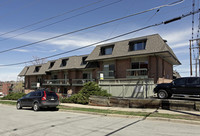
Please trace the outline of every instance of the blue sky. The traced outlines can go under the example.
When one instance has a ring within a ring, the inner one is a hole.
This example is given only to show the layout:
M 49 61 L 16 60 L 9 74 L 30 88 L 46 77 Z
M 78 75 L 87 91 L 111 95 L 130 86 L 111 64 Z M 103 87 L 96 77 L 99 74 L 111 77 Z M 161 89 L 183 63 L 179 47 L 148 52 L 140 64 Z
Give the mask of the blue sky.
M 34 42 L 58 35 L 107 21 L 125 16 L 155 7 L 177 1 L 178 0 L 100 0 L 32 0 L 0 0 L 0 35 L 6 32 L 11 31 L 16 29 L 50 17 L 81 7 L 94 2 L 99 1 L 98 3 L 62 16 L 15 32 L 0 36 L 0 51 Z M 106 39 L 113 37 L 117 35 L 149 25 L 161 22 L 181 15 L 192 11 L 192 0 L 184 0 L 184 2 L 174 6 L 161 8 L 159 12 L 155 10 L 119 21 L 73 34 L 65 36 L 52 40 L 32 45 L 28 47 L 18 49 L 8 52 L 0 53 L 0 57 L 1 59 L 0 64 L 9 64 L 33 60 L 34 55 L 41 58 L 52 55 L 87 45 Z M 189 76 L 189 41 L 192 36 L 192 16 L 183 19 L 169 24 L 151 28 L 113 40 L 113 41 L 117 41 L 135 37 L 153 34 L 157 33 L 161 35 L 162 38 L 167 40 L 169 45 L 173 50 L 182 64 L 181 66 L 175 66 L 174 69 L 178 71 L 183 76 Z M 0 81 L 16 80 L 18 75 L 25 65 L 31 65 L 30 63 L 8 67 L 0 67 Z M 114 4 L 77 17 L 72 18 L 48 27 L 10 39 L 4 40 L 3 39 L 8 38 L 27 31 L 38 28 L 57 21 L 77 15 L 82 13 L 114 2 L 118 2 Z M 63 57 L 77 55 L 88 54 L 95 48 L 93 47 L 88 48 L 46 60 L 46 61 Z M 194 37 L 197 38 L 198 15 L 195 15 L 195 24 Z M 197 8 L 199 3 L 197 1 L 195 7 Z

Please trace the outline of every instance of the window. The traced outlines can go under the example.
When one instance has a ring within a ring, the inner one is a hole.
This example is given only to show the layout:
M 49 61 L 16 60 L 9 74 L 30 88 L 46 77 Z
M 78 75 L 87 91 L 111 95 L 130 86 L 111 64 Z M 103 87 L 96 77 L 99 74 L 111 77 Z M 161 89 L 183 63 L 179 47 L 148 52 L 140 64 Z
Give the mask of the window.
M 111 55 L 114 47 L 114 45 L 109 45 L 111 46 L 101 47 L 101 55 Z
M 31 94 L 32 93 L 30 93 L 26 95 L 25 98 L 29 98 Z
M 131 42 L 129 42 L 129 51 L 135 51 L 140 50 L 144 50 L 146 46 L 146 39 L 145 41 Z
M 196 85 L 199 84 L 199 78 L 188 78 L 187 83 L 188 84 L 192 85 Z
M 92 78 L 92 74 L 88 72 L 87 73 L 83 73 L 83 79 L 91 79 Z
M 148 70 L 147 72 L 148 66 L 148 61 L 142 61 L 140 62 L 132 62 L 131 67 L 132 68 L 129 72 L 128 75 L 131 76 L 144 76 L 148 75 Z
M 183 77 L 182 79 L 180 78 L 181 79 L 176 79 L 174 82 L 175 85 L 185 85 L 185 79 Z
M 30 97 L 36 96 L 36 93 L 35 92 L 31 92 L 30 95 Z
M 53 75 L 52 78 L 53 79 L 58 79 L 58 76 L 57 75 Z
M 86 57 L 82 57 L 82 65 L 88 64 L 87 63 L 85 60 L 88 58 Z
M 104 69 L 105 73 L 104 71 L 105 77 L 105 78 L 108 77 L 114 77 L 115 65 L 113 64 L 106 64 L 105 66 L 104 64 Z
M 51 62 L 49 68 L 50 69 L 54 66 L 55 62 Z
M 39 71 L 41 67 L 42 66 L 36 66 L 34 72 L 39 72 Z
M 41 96 L 41 92 L 39 90 L 37 93 L 36 91 L 36 96 Z
M 42 80 L 41 77 L 38 77 L 37 80 L 38 83 L 41 83 Z
M 63 59 L 61 63 L 60 67 L 63 67 L 67 65 L 67 63 L 68 59 Z
M 148 69 L 148 61 L 145 61 L 141 62 L 132 62 L 132 67 L 131 65 L 132 69 L 144 69 L 144 68 Z

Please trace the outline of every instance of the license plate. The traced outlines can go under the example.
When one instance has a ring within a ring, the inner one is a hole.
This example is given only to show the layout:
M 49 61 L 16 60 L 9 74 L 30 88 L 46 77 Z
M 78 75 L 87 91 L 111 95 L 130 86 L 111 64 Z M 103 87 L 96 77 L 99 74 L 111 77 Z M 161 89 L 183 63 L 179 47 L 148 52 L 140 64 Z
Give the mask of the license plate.
M 54 100 L 54 98 L 51 98 L 51 100 Z

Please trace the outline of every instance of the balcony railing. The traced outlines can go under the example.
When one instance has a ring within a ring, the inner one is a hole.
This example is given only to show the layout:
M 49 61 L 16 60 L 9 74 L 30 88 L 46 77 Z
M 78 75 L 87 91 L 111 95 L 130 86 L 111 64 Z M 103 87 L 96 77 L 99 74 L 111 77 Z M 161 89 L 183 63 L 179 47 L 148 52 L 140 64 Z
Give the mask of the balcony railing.
M 111 79 L 115 78 L 115 72 L 113 71 L 98 71 L 97 75 L 98 74 L 97 76 L 99 80 L 100 78 L 100 74 L 102 73 L 103 74 L 103 78 L 106 79 Z
M 129 78 L 148 78 L 148 72 L 146 68 L 142 68 L 144 69 L 127 69 L 126 72 L 126 77 Z
M 84 84 L 85 83 L 95 81 L 94 79 L 72 79 L 72 85 L 75 86 L 83 86 Z
M 37 88 L 37 82 L 31 82 L 31 88 L 33 89 Z
M 44 80 L 46 81 L 42 84 L 45 85 L 62 85 L 66 86 L 71 85 L 69 83 L 69 79 L 53 79 L 49 80 Z

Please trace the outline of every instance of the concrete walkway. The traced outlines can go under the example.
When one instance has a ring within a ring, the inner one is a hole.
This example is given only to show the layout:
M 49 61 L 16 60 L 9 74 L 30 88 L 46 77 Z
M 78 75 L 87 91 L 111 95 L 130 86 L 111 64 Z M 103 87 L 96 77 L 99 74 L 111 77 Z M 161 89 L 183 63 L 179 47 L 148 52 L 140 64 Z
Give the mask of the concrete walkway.
M 146 112 L 151 113 L 156 111 L 157 113 L 170 114 L 174 114 L 189 115 L 199 116 L 200 118 L 200 111 L 190 111 L 174 110 L 170 110 L 156 109 L 138 108 L 129 108 L 113 107 L 106 107 L 98 106 L 84 105 L 80 104 L 64 103 L 59 104 L 61 105 L 69 107 L 87 108 L 97 109 L 108 110 L 126 111 L 133 112 Z

